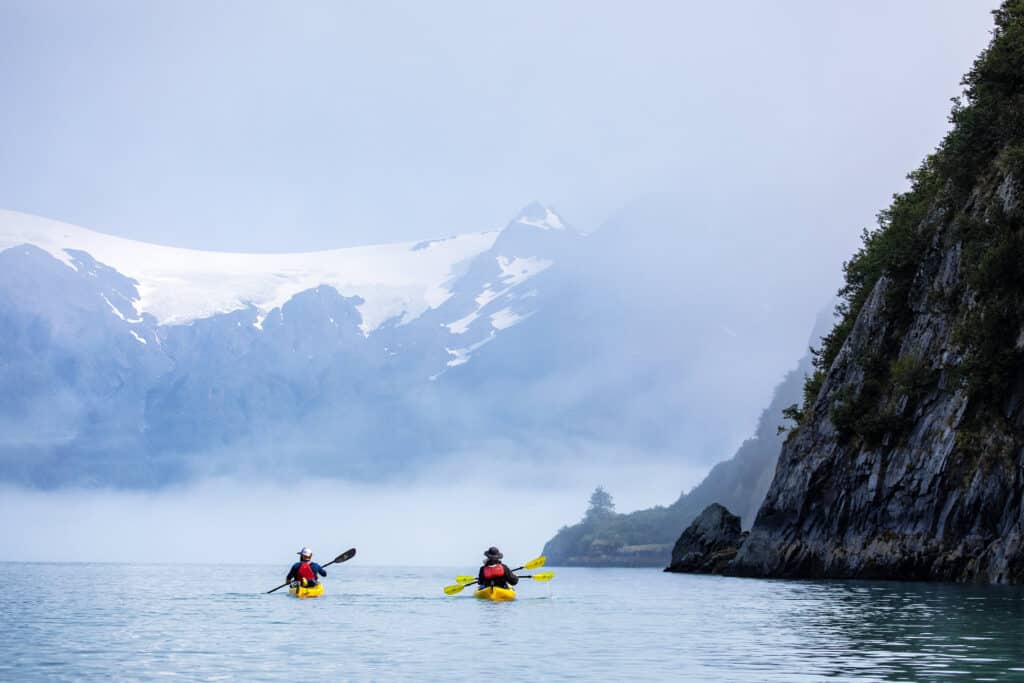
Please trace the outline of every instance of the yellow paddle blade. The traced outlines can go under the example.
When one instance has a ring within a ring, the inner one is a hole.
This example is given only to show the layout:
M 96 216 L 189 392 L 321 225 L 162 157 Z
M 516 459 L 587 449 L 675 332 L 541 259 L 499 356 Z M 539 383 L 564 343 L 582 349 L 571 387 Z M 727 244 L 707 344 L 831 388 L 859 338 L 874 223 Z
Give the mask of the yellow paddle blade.
M 553 579 L 555 575 L 555 572 L 545 572 L 547 573 L 534 574 L 531 578 L 536 581 L 549 581 Z
M 477 577 L 476 576 L 460 575 L 455 577 L 455 581 L 458 583 L 467 584 L 476 581 Z
M 459 583 L 461 584 L 450 585 L 443 588 L 444 593 L 448 595 L 452 595 L 460 593 L 466 586 L 467 584 Z
M 542 567 L 546 561 L 546 557 L 541 556 L 524 564 L 524 568 L 530 570 Z

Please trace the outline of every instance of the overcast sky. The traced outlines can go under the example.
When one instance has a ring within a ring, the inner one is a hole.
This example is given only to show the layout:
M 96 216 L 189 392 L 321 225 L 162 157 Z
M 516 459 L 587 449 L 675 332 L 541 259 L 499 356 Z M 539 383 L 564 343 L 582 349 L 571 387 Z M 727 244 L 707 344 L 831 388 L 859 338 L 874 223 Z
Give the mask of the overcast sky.
M 302 250 L 431 237 L 498 227 L 532 198 L 555 205 L 571 223 L 591 230 L 634 197 L 663 192 L 692 202 L 709 193 L 747 204 L 752 219 L 764 200 L 790 205 L 797 238 L 814 241 L 831 268 L 942 134 L 960 76 L 988 41 L 993 1 L 846 2 L 610 2 L 415 3 L 0 0 L 0 207 L 30 212 L 133 238 L 197 248 L 253 251 Z M 783 226 L 752 223 L 758 230 L 783 230 Z

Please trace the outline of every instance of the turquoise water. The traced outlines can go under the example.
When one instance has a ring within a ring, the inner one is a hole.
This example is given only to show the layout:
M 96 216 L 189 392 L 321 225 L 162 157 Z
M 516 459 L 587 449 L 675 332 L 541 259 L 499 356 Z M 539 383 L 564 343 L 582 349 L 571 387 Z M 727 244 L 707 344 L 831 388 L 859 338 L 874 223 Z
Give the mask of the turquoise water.
M 657 570 L 559 569 L 552 584 L 523 583 L 516 603 L 499 604 L 477 601 L 468 590 L 451 598 L 440 591 L 458 573 L 471 573 L 472 565 L 452 569 L 372 568 L 357 561 L 331 569 L 324 598 L 299 601 L 282 592 L 266 595 L 287 567 L 237 566 L 207 582 L 207 568 L 192 565 L 0 564 L 3 593 L 0 615 L 0 680 L 252 681 L 300 678 L 311 680 L 677 680 L 726 681 L 909 680 L 1024 680 L 1024 591 L 1020 588 L 853 582 L 787 582 L 662 574 Z

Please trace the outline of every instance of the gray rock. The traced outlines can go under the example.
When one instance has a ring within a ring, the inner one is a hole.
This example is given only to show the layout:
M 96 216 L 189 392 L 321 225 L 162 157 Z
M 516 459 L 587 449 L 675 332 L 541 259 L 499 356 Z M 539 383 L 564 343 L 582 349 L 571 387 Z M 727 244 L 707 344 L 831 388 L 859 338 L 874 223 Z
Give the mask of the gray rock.
M 965 357 L 956 332 L 978 301 L 967 281 L 962 262 L 967 237 L 950 217 L 936 208 L 921 225 L 933 238 L 921 257 L 907 300 L 911 302 L 910 321 L 895 322 L 887 296 L 894 283 L 885 276 L 878 281 L 828 374 L 807 420 L 783 447 L 774 478 L 748 538 L 726 572 L 750 576 L 900 579 L 1006 583 L 1024 583 L 1024 411 L 1021 407 L 1024 378 L 1019 372 L 1003 401 L 1002 414 L 985 415 L 983 424 L 967 425 L 972 408 L 959 373 Z M 902 426 L 886 430 L 878 440 L 843 436 L 833 420 L 835 407 L 862 390 L 870 357 L 890 363 L 902 358 L 916 359 L 932 378 L 921 395 L 913 397 L 892 383 L 883 387 L 878 403 L 900 419 Z M 984 222 L 995 205 L 1009 211 L 1015 185 L 1005 180 L 978 189 L 966 204 L 972 219 Z
M 736 555 L 746 536 L 741 530 L 741 519 L 719 504 L 715 503 L 708 506 L 681 535 L 673 548 L 671 565 L 664 571 L 686 573 L 722 573 Z

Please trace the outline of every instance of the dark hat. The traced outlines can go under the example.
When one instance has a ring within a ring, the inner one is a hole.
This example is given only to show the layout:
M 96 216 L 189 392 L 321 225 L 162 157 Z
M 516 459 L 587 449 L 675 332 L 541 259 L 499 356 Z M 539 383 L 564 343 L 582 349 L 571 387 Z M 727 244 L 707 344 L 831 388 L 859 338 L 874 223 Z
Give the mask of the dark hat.
M 497 547 L 492 546 L 486 550 L 484 554 L 487 558 L 492 559 L 497 559 L 499 560 L 503 558 L 503 555 Z

